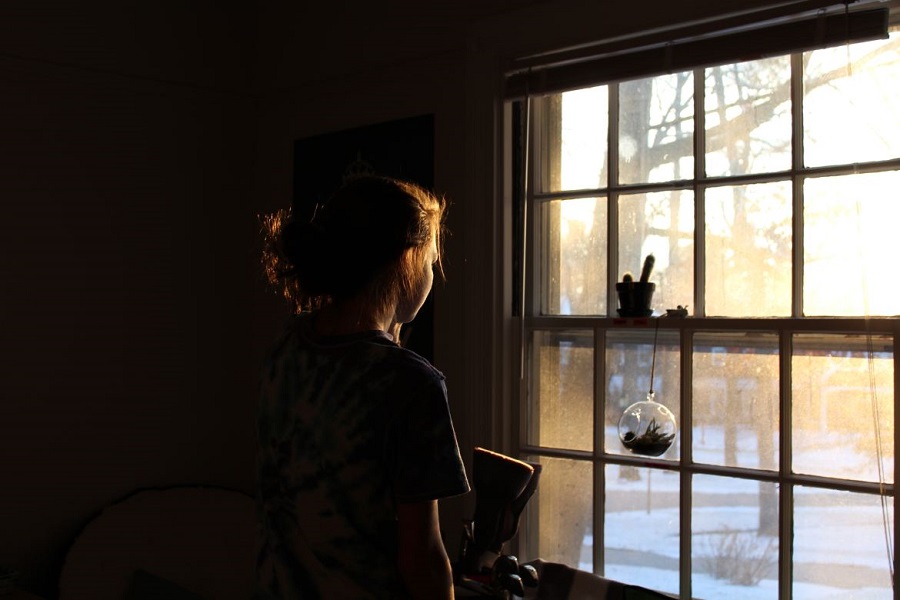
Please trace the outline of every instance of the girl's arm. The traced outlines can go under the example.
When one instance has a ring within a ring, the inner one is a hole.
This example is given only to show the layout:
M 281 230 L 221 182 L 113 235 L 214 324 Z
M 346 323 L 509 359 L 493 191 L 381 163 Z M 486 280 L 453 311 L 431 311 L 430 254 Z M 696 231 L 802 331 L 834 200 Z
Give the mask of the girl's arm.
M 438 502 L 434 500 L 423 502 L 398 504 L 399 548 L 398 566 L 403 580 L 413 599 L 430 599 L 453 600 L 454 596 L 451 565 L 441 538 L 438 514 Z

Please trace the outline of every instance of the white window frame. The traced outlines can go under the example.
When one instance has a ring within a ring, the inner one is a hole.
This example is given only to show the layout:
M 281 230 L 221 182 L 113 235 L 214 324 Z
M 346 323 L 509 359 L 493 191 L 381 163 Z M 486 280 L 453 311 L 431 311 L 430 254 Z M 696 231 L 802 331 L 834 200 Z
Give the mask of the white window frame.
M 802 268 L 792 275 L 792 316 L 783 318 L 707 318 L 703 301 L 704 229 L 703 190 L 718 185 L 755 183 L 774 179 L 771 173 L 709 178 L 702 173 L 703 135 L 694 136 L 694 149 L 697 165 L 690 184 L 695 194 L 694 293 L 692 317 L 685 319 L 663 319 L 648 326 L 677 332 L 680 342 L 680 422 L 691 423 L 692 342 L 695 332 L 762 331 L 777 335 L 779 341 L 780 405 L 779 468 L 774 472 L 693 463 L 691 455 L 691 427 L 678 425 L 682 455 L 676 462 L 604 452 L 603 446 L 606 333 L 646 325 L 625 324 L 614 316 L 553 316 L 540 314 L 540 238 L 542 225 L 537 205 L 548 200 L 606 196 L 610 222 L 616 217 L 616 199 L 621 192 L 652 191 L 659 188 L 671 189 L 671 184 L 621 185 L 614 183 L 596 190 L 542 192 L 538 159 L 540 110 L 530 102 L 527 146 L 525 198 L 527 240 L 525 244 L 522 298 L 514 298 L 525 316 L 518 320 L 518 331 L 507 331 L 513 347 L 509 385 L 511 392 L 508 428 L 504 428 L 514 455 L 539 461 L 541 456 L 588 461 L 593 464 L 593 539 L 604 540 L 602 496 L 605 465 L 612 464 L 658 468 L 680 473 L 680 597 L 691 598 L 691 478 L 695 475 L 724 475 L 776 483 L 779 490 L 779 598 L 792 597 L 792 550 L 789 541 L 793 511 L 792 487 L 802 485 L 889 496 L 893 504 L 893 515 L 900 515 L 895 485 L 818 477 L 791 473 L 791 374 L 792 336 L 797 333 L 893 335 L 894 389 L 900 391 L 900 319 L 892 318 L 814 318 L 802 316 Z M 582 330 L 594 336 L 594 451 L 585 452 L 528 445 L 525 418 L 529 388 L 530 344 L 534 332 L 551 330 Z M 809 168 L 802 166 L 802 154 L 795 149 L 788 178 L 794 187 L 793 265 L 801 265 L 803 257 L 802 231 L 803 178 L 808 175 L 838 175 L 900 168 L 900 159 L 875 163 Z M 506 196 L 510 195 L 512 105 L 508 100 L 503 107 L 503 184 Z M 616 227 L 609 227 L 607 289 L 609 312 L 615 309 L 616 255 Z M 803 139 L 801 114 L 802 78 L 792 77 L 794 144 Z M 696 113 L 695 131 L 704 132 L 702 103 L 704 79 L 702 66 L 694 72 Z M 528 524 L 524 520 L 512 550 L 524 555 L 528 546 Z M 595 571 L 602 576 L 604 559 L 602 542 L 593 548 Z M 610 182 L 614 181 L 618 144 L 608 144 Z M 610 114 L 617 115 L 618 83 L 609 81 Z M 895 411 L 894 448 L 900 448 L 900 411 Z M 790 58 L 795 73 L 800 65 L 800 53 Z M 892 547 L 897 548 L 900 540 L 895 527 Z M 509 244 L 505 251 L 515 253 L 522 250 Z M 892 481 L 897 481 L 896 465 Z M 898 562 L 895 552 L 894 571 Z

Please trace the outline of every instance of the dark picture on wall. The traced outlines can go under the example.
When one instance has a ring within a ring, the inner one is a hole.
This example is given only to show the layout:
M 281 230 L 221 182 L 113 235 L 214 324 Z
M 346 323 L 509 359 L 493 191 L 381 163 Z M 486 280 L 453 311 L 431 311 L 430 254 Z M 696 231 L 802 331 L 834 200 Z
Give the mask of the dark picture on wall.
M 298 139 L 294 143 L 294 192 L 292 206 L 294 213 L 302 218 L 311 218 L 317 205 L 323 204 L 347 177 L 362 173 L 368 173 L 393 177 L 412 182 L 433 190 L 434 180 L 434 115 L 422 115 L 403 119 Z M 430 296 L 414 321 L 402 329 L 403 345 L 433 362 L 433 302 Z

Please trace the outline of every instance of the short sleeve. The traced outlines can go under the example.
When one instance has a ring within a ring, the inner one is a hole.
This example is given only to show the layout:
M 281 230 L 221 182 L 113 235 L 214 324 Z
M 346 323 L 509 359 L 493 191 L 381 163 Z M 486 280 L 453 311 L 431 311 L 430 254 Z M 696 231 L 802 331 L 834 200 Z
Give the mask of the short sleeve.
M 447 401 L 447 390 L 442 378 L 436 377 L 396 404 L 399 410 L 394 414 L 392 432 L 394 452 L 393 484 L 395 500 L 399 503 L 419 502 L 459 495 L 469 491 L 469 485 L 460 453 Z

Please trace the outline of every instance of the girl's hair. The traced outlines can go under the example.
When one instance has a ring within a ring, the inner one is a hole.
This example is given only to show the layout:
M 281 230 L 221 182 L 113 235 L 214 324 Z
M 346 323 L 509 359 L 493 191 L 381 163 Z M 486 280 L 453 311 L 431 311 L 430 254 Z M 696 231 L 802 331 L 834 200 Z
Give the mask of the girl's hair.
M 423 275 L 431 239 L 434 234 L 438 252 L 435 270 L 443 277 L 441 258 L 445 208 L 444 200 L 414 184 L 381 176 L 363 175 L 347 180 L 309 221 L 299 220 L 289 210 L 281 210 L 262 217 L 264 242 L 263 263 L 269 282 L 279 290 L 297 311 L 311 310 L 327 304 L 357 298 L 381 313 L 400 298 L 416 289 Z

